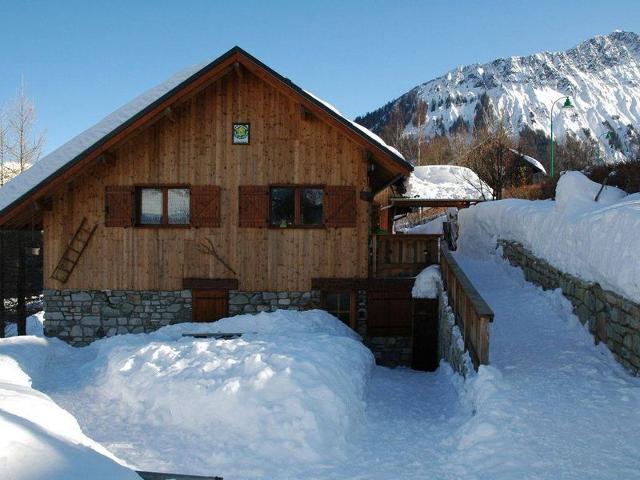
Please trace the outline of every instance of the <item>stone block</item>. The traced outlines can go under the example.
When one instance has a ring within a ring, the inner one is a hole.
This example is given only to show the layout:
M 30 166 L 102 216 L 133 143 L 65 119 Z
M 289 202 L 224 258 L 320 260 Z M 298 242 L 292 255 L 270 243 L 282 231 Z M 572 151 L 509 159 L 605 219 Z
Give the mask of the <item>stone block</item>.
M 249 303 L 249 299 L 247 295 L 241 294 L 236 294 L 230 298 L 229 303 L 231 305 L 244 305 Z
M 116 308 L 109 306 L 106 305 L 101 308 L 101 315 L 105 317 L 117 317 L 121 316 L 120 311 Z
M 102 323 L 100 317 L 96 316 L 86 316 L 82 318 L 82 323 L 83 325 L 92 326 L 98 326 Z
M 180 311 L 184 308 L 182 304 L 171 304 L 173 305 L 169 305 L 166 309 L 167 312 L 176 313 Z
M 70 297 L 71 302 L 78 302 L 89 301 L 93 300 L 90 294 L 86 292 L 75 292 L 77 293 L 73 293 Z

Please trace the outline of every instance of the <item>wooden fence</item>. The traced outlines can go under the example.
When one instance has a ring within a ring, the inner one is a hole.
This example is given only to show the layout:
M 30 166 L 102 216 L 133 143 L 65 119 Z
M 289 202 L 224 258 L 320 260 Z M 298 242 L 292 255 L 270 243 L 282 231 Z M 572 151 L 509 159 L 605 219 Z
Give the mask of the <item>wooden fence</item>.
M 429 265 L 438 264 L 439 260 L 439 251 L 440 235 L 420 234 L 379 234 L 372 237 L 373 260 L 372 265 L 372 275 L 377 278 L 390 277 L 413 277 Z
M 490 330 L 490 325 L 493 321 L 494 313 L 475 288 L 447 248 L 443 247 L 440 253 L 440 263 L 442 276 L 449 303 L 455 315 L 456 323 L 460 329 L 464 339 L 465 348 L 469 353 L 474 366 L 477 370 L 480 364 L 489 364 Z

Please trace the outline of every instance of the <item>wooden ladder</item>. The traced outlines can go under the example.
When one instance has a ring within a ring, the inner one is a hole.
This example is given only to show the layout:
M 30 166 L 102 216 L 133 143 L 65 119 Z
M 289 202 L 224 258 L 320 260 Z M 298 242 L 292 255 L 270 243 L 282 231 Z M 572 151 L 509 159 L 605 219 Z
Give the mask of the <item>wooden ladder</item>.
M 66 283 L 78 262 L 94 233 L 97 228 L 97 224 L 91 228 L 87 228 L 87 219 L 84 217 L 81 223 L 67 247 L 64 253 L 53 272 L 51 277 L 63 283 Z

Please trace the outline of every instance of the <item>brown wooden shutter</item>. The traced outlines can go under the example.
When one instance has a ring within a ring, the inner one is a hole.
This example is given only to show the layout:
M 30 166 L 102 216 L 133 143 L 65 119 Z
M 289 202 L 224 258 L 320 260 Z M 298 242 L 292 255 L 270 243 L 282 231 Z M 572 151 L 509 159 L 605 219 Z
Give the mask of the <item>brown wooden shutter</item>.
M 206 186 L 191 186 L 191 225 L 197 227 L 220 227 L 220 187 L 210 185 Z
M 239 186 L 239 226 L 244 227 L 263 228 L 268 226 L 269 222 L 269 186 Z
M 131 186 L 107 186 L 105 190 L 105 227 L 131 227 L 134 223 L 135 188 Z
M 355 227 L 357 214 L 356 209 L 356 190 L 354 186 L 326 186 L 324 192 L 325 223 L 327 227 Z

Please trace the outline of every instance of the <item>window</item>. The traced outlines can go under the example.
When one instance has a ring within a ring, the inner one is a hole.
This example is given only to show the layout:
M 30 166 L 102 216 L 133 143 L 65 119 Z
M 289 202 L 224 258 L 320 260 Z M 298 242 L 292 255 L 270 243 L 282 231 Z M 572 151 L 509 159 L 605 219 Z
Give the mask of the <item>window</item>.
M 139 188 L 137 192 L 138 210 L 138 224 L 146 226 L 151 225 L 190 225 L 190 188 L 156 187 L 158 188 Z
M 299 187 L 278 186 L 270 188 L 270 222 L 272 226 L 287 227 L 291 226 L 304 227 L 318 227 L 323 225 L 323 201 L 324 193 L 322 188 L 318 187 Z
M 323 299 L 323 306 L 325 310 L 333 315 L 352 328 L 355 328 L 356 324 L 355 320 L 355 294 L 352 292 L 324 292 Z

